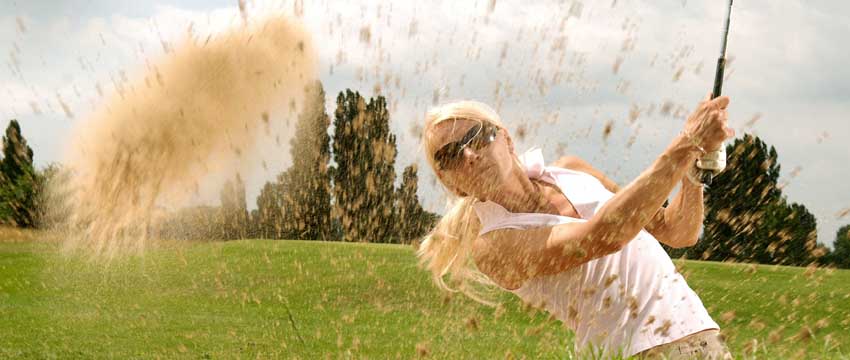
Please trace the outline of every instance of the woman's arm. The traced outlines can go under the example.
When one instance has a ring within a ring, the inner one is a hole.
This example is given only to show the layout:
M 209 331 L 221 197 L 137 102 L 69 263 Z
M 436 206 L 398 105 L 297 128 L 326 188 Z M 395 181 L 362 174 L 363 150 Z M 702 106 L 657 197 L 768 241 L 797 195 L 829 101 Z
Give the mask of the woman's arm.
M 680 191 L 669 206 L 659 208 L 651 220 L 643 228 L 650 233 L 660 242 L 674 248 L 693 246 L 698 241 L 699 232 L 703 219 L 703 190 L 701 185 L 695 184 L 683 176 Z M 562 167 L 583 172 L 591 175 L 598 179 L 603 186 L 612 193 L 617 193 L 620 188 L 613 180 L 584 160 L 576 156 L 564 156 L 554 163 L 555 166 Z
M 681 189 L 668 207 L 662 209 L 661 215 L 654 221 L 647 225 L 646 229 L 659 241 L 673 248 L 691 247 L 698 241 L 700 229 L 703 221 L 704 211 L 703 190 L 702 185 L 693 183 L 686 178 L 681 181 Z
M 478 268 L 502 286 L 511 289 L 518 288 L 527 279 L 542 275 L 556 274 L 580 265 L 588 261 L 616 252 L 637 235 L 662 204 L 674 186 L 696 159 L 691 143 L 679 135 L 653 164 L 631 183 L 618 192 L 587 222 L 575 222 L 546 227 L 527 229 L 502 229 L 488 233 L 473 243 L 473 256 Z
M 653 218 L 676 184 L 694 164 L 698 155 L 694 150 L 701 147 L 712 149 L 718 148 L 731 132 L 725 125 L 725 117 L 720 115 L 730 100 L 724 96 L 701 104 L 688 121 L 684 135 L 677 136 L 659 157 L 633 181 L 615 194 L 590 220 L 528 230 L 503 229 L 492 232 L 477 240 L 473 245 L 474 258 L 480 269 L 489 275 L 494 275 L 506 286 L 516 285 L 533 276 L 558 273 L 588 261 L 617 251 L 636 236 L 641 229 Z

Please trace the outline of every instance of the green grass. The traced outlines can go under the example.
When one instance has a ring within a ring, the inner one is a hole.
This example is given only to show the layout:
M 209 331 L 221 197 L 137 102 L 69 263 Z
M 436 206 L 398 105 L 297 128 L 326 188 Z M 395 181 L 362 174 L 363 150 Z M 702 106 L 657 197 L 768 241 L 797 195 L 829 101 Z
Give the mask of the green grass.
M 305 358 L 413 358 L 425 355 L 431 358 L 568 358 L 573 338 L 567 329 L 542 313 L 523 307 L 512 294 L 502 293 L 503 309 L 486 308 L 460 296 L 447 298 L 434 288 L 425 272 L 417 268 L 412 247 L 391 245 L 259 240 L 182 244 L 152 251 L 143 257 L 117 261 L 106 267 L 58 256 L 56 244 L 31 238 L 15 242 L 8 233 L 0 242 L 0 358 Z M 850 271 L 676 261 L 722 328 L 733 351 L 741 358 L 849 358 L 850 348 Z

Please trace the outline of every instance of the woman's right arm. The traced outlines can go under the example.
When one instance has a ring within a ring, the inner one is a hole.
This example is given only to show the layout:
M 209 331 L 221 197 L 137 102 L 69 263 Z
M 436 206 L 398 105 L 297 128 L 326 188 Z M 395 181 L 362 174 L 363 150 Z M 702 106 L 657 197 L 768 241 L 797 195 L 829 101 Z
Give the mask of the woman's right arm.
M 662 205 L 678 182 L 693 165 L 699 153 L 694 151 L 700 147 L 710 150 L 717 149 L 732 131 L 726 127 L 724 113 L 729 101 L 728 96 L 701 103 L 688 120 L 684 132 L 691 135 L 678 135 L 659 157 L 633 181 L 619 191 L 588 221 L 569 223 L 548 227 L 519 230 L 506 229 L 492 232 L 476 242 L 474 252 L 476 262 L 481 270 L 489 274 L 494 273 L 503 283 L 516 285 L 533 276 L 557 273 L 619 250 L 639 233 Z

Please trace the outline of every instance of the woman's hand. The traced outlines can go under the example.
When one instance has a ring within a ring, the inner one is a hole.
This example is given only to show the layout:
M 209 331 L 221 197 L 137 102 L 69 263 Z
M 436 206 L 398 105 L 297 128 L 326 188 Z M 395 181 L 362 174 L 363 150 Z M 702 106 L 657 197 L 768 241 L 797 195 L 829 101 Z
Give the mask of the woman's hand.
M 722 145 L 723 141 L 734 136 L 734 130 L 726 126 L 728 115 L 726 109 L 730 101 L 728 96 L 721 96 L 712 100 L 706 99 L 699 104 L 697 108 L 689 117 L 686 122 L 684 131 L 694 144 L 706 151 L 717 151 Z

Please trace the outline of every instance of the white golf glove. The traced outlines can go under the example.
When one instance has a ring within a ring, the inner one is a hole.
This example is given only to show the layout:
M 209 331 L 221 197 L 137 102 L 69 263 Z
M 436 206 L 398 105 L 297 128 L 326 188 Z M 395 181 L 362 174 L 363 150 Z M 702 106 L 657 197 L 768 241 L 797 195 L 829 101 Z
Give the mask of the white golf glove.
M 716 151 L 708 152 L 696 161 L 695 165 L 687 174 L 688 178 L 695 184 L 701 184 L 700 175 L 701 171 L 711 171 L 715 177 L 726 168 L 726 152 L 725 147 L 721 146 L 721 148 Z
M 698 159 L 696 163 L 696 167 L 703 170 L 710 170 L 716 175 L 723 171 L 726 166 L 726 154 L 725 147 L 720 147 L 722 148 L 716 151 L 708 152 L 699 159 Z

